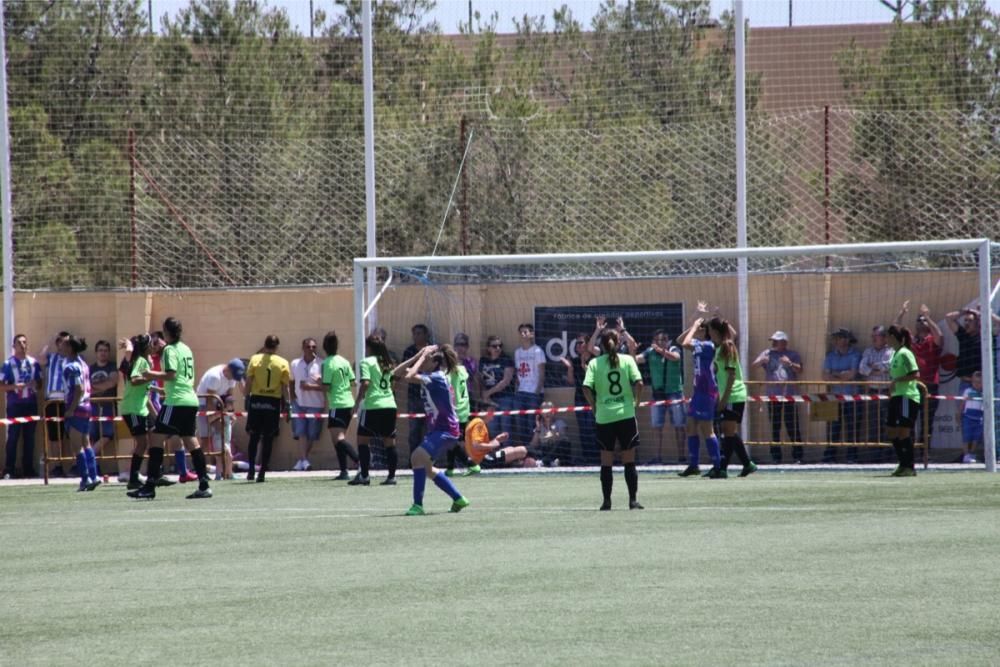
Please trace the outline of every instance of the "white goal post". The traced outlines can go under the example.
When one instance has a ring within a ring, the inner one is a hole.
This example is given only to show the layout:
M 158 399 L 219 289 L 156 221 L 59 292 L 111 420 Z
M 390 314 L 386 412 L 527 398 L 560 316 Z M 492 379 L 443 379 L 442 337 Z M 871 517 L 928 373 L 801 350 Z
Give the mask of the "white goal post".
M 854 244 L 661 251 L 560 254 L 398 257 L 356 258 L 353 264 L 354 309 L 354 362 L 359 364 L 365 353 L 364 338 L 376 326 L 371 317 L 374 307 L 396 288 L 398 275 L 407 275 L 412 286 L 439 272 L 445 272 L 452 284 L 478 285 L 481 280 L 495 284 L 506 284 L 502 267 L 519 267 L 511 281 L 528 280 L 571 284 L 582 275 L 580 267 L 594 266 L 595 272 L 587 274 L 587 281 L 610 281 L 635 277 L 629 273 L 630 267 L 644 266 L 643 279 L 658 279 L 664 267 L 678 267 L 662 272 L 663 279 L 689 276 L 736 275 L 737 260 L 744 259 L 751 263 L 750 274 L 754 275 L 754 266 L 775 265 L 794 257 L 800 272 L 812 275 L 834 274 L 845 269 L 830 266 L 829 257 L 869 258 L 864 261 L 881 262 L 880 276 L 892 276 L 898 269 L 885 257 L 961 257 L 967 274 L 975 273 L 975 291 L 985 316 L 980 318 L 984 418 L 983 451 L 986 470 L 996 472 L 995 411 L 995 384 L 991 321 L 991 252 L 993 246 L 988 239 L 969 239 L 890 243 Z M 368 268 L 380 283 L 366 290 L 365 273 Z M 736 322 L 741 337 L 748 338 L 748 321 Z M 531 273 L 532 268 L 544 267 L 549 273 Z M 609 266 L 620 268 L 614 275 L 606 270 Z M 754 310 L 752 305 L 747 319 L 754 320 Z M 479 302 L 470 302 L 469 308 L 479 308 Z M 743 367 L 748 368 L 748 359 L 743 359 Z

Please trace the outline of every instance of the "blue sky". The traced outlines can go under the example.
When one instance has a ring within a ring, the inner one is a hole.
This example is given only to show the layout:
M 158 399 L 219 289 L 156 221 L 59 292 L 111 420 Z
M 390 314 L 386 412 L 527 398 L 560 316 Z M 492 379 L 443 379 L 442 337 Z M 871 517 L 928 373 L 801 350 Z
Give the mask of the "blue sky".
M 877 0 L 791 0 L 793 25 L 813 25 L 884 22 L 891 20 L 892 13 Z M 527 14 L 551 16 L 553 10 L 566 3 L 577 18 L 587 26 L 600 6 L 599 0 L 471 0 L 473 10 L 486 17 L 497 11 L 500 18 L 498 26 L 500 32 L 514 32 L 513 19 Z M 759 27 L 789 25 L 789 0 L 745 0 L 744 8 L 751 25 Z M 457 32 L 459 22 L 468 20 L 470 0 L 438 0 L 434 16 L 445 33 Z M 310 0 L 260 0 L 269 6 L 285 8 L 293 25 L 308 34 Z M 167 13 L 172 14 L 188 4 L 188 0 L 150 0 L 155 18 Z M 314 9 L 321 9 L 329 14 L 335 12 L 333 0 L 312 0 Z M 731 0 L 712 0 L 713 13 L 717 15 L 733 6 Z M 989 0 L 989 4 L 996 10 L 1000 10 L 1000 0 Z M 626 0 L 618 0 L 621 5 Z

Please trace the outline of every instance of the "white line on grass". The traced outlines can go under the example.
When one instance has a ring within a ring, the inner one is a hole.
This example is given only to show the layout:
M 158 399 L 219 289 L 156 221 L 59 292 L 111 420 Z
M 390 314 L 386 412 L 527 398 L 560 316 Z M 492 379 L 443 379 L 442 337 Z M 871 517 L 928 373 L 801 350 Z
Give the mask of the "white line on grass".
M 261 519 L 284 521 L 312 521 L 329 519 L 372 518 L 391 518 L 397 515 L 382 508 L 362 509 L 340 513 L 329 513 L 326 508 L 283 508 L 246 510 L 236 509 L 156 509 L 149 510 L 157 513 L 196 514 L 201 516 L 166 517 L 160 516 L 132 517 L 128 516 L 102 517 L 101 524 L 177 523 L 218 521 L 221 514 L 244 514 L 249 511 L 262 513 Z M 873 507 L 841 508 L 824 506 L 712 506 L 647 507 L 643 513 L 720 512 L 826 513 L 845 514 L 881 512 L 888 513 L 915 512 L 959 513 L 973 513 L 987 511 L 981 508 L 948 508 L 903 506 L 899 507 Z M 494 509 L 477 507 L 472 516 L 492 515 L 590 513 L 599 514 L 598 510 L 588 507 L 523 507 L 515 509 Z M 33 518 L 29 521 L 2 521 L 0 525 L 5 527 L 40 526 L 66 526 L 66 519 L 64 515 L 60 520 L 38 522 Z M 430 515 L 449 513 L 443 508 L 439 511 L 429 510 Z M 128 515 L 144 510 L 124 510 Z M 282 514 L 279 516 L 266 516 L 270 512 Z M 94 512 L 80 513 L 92 517 Z M 286 514 L 286 512 L 302 512 L 302 514 Z M 401 510 L 397 516 L 404 516 Z

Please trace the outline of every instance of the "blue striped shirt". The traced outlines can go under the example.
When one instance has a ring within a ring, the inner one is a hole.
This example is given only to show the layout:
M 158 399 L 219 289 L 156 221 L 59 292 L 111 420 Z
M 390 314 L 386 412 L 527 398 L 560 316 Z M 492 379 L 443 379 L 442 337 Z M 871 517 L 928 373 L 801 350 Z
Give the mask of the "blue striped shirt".
M 65 383 L 63 372 L 66 361 L 60 354 L 54 353 L 48 353 L 46 370 L 47 376 L 46 382 L 45 397 L 47 400 L 56 399 L 65 399 Z

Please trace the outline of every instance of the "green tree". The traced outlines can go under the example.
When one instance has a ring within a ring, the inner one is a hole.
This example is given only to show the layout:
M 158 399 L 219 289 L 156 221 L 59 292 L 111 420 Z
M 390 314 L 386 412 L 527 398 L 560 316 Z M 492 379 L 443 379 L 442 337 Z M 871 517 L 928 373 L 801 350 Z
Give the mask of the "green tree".
M 850 167 L 836 178 L 833 189 L 835 210 L 843 217 L 850 241 L 904 240 L 972 236 L 997 236 L 1000 228 L 1000 88 L 996 74 L 1000 65 L 1000 17 L 981 0 L 935 0 L 914 5 L 913 22 L 894 22 L 887 45 L 874 53 L 854 46 L 840 55 L 840 72 L 856 112 Z

